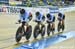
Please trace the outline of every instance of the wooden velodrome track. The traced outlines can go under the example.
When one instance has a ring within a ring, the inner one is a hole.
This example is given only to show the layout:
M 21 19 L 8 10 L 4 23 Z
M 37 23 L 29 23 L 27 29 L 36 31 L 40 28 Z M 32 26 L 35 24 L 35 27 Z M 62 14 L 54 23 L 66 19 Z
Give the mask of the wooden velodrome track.
M 18 17 L 20 15 L 14 14 L 13 15 L 11 14 L 0 13 L 0 49 L 15 49 L 12 47 L 16 47 L 17 46 L 13 46 L 16 42 L 15 41 L 15 37 L 14 39 L 15 33 L 16 31 L 19 26 L 19 24 L 15 24 L 16 21 L 17 23 Z M 65 27 L 65 32 L 74 31 L 75 31 L 75 11 L 70 12 L 66 13 L 65 12 L 66 18 L 65 23 L 66 29 Z M 57 49 L 75 49 L 75 45 L 74 42 L 75 44 L 75 39 L 70 39 L 68 40 L 63 42 L 49 47 L 45 49 L 54 49 L 52 48 Z M 31 26 L 32 24 L 34 29 L 35 23 L 35 22 L 30 22 Z M 30 39 L 31 42 L 33 39 L 33 34 Z M 21 42 L 24 42 L 26 40 L 21 40 Z M 57 20 L 55 24 L 56 24 L 56 28 L 57 26 Z M 40 37 L 41 36 L 37 37 L 40 38 Z M 57 19 L 57 14 L 56 17 Z M 57 31 L 56 30 L 56 32 L 57 32 Z M 23 37 L 23 39 L 24 39 L 24 38 Z M 63 47 L 62 48 L 62 46 L 63 46 Z

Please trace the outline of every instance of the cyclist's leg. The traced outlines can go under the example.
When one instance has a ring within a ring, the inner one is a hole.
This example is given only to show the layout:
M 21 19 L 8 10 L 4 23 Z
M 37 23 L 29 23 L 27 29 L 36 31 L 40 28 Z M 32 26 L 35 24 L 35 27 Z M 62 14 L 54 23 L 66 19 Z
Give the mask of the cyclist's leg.
M 62 32 L 63 32 L 65 28 L 64 23 L 64 19 L 62 22 Z
M 22 29 L 23 33 L 23 37 L 24 36 L 26 35 L 24 25 L 25 27 L 25 22 L 22 22 L 22 26 L 21 24 L 23 31 Z
M 58 31 L 59 33 L 60 31 L 60 26 L 61 24 L 59 20 L 58 25 L 58 29 L 57 27 Z
M 15 38 L 17 43 L 19 43 L 20 39 L 21 41 L 22 35 L 22 27 L 19 27 L 16 32 L 16 37 Z
M 55 24 L 53 22 L 52 24 L 52 34 L 54 34 L 55 28 Z

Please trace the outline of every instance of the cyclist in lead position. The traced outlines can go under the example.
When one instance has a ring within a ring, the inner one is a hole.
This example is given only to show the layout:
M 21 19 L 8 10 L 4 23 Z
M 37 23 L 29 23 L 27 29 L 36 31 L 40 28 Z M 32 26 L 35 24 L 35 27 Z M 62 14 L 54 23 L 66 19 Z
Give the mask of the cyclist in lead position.
M 29 41 L 30 36 L 31 38 L 32 29 L 31 25 L 28 24 L 29 20 L 30 22 L 32 18 L 32 14 L 29 12 L 25 11 L 25 9 L 21 9 L 20 12 L 20 20 L 19 18 L 18 22 L 23 24 L 17 29 L 16 36 L 16 41 L 18 44 L 21 39 L 23 35 L 24 36 L 25 36 L 27 41 Z

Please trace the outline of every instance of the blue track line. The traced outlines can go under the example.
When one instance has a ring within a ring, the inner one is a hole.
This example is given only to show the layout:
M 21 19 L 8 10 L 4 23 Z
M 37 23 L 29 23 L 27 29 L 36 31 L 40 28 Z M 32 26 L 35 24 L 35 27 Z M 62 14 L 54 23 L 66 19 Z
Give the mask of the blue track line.
M 55 44 L 59 43 L 71 38 L 75 37 L 75 32 L 71 31 L 72 32 L 65 33 L 58 35 L 56 35 L 52 37 L 43 39 L 36 42 L 30 43 L 31 44 L 21 45 L 20 47 L 14 48 L 17 49 L 43 49 L 49 46 L 51 46 Z

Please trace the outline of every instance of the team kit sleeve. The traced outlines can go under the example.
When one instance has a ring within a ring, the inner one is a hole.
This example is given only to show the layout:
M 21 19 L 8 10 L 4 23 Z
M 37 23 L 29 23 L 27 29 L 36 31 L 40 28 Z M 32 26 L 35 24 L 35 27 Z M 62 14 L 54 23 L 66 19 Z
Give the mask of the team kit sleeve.
M 55 15 L 53 18 L 53 22 L 55 22 Z
M 63 15 L 63 20 L 65 20 L 65 15 Z
M 45 17 L 44 14 L 42 18 L 43 20 L 44 21 L 45 21 Z
M 29 19 L 31 22 L 33 15 L 32 17 L 32 13 L 30 11 L 29 14 Z

